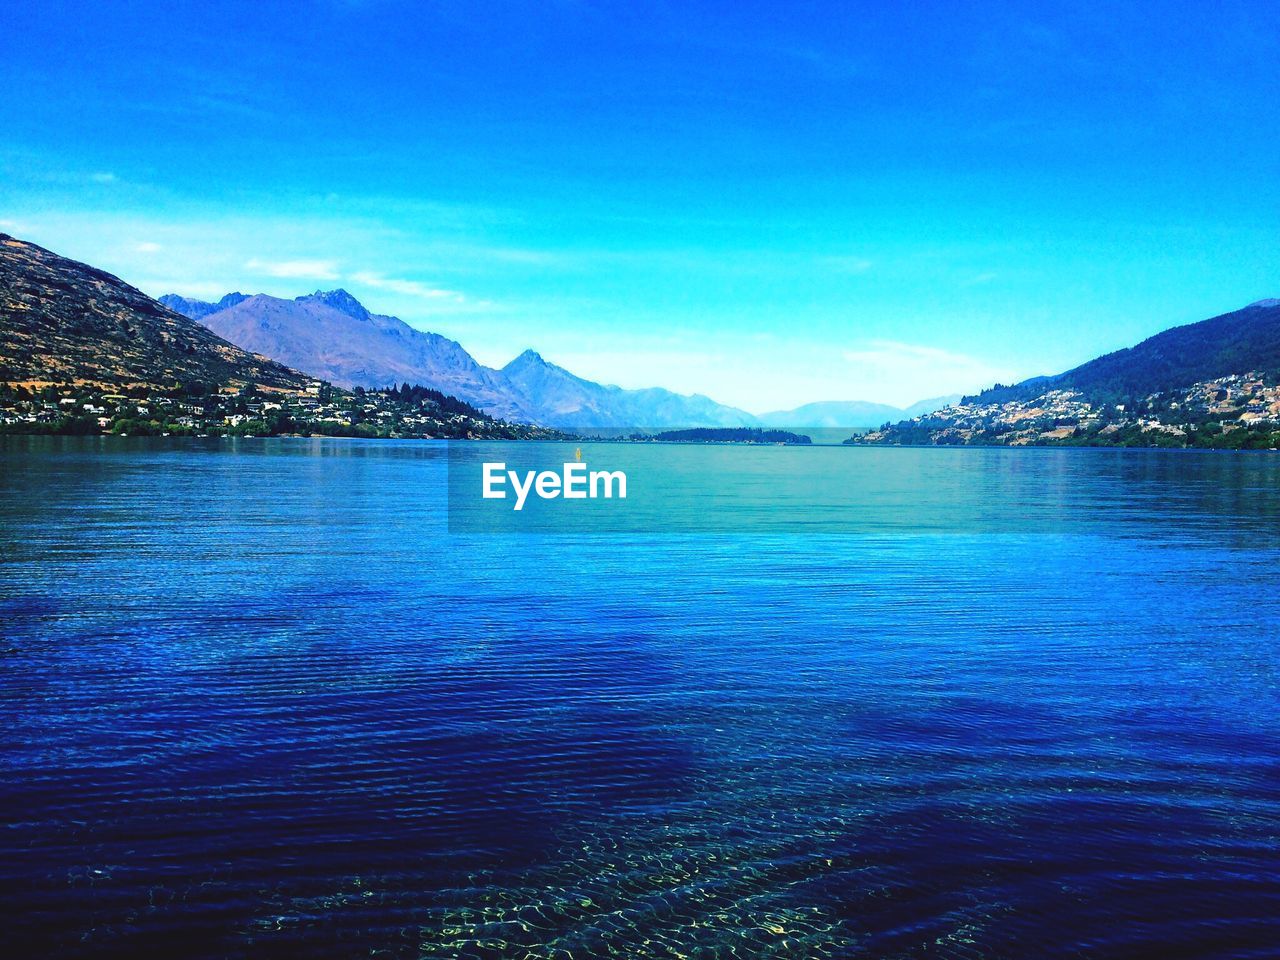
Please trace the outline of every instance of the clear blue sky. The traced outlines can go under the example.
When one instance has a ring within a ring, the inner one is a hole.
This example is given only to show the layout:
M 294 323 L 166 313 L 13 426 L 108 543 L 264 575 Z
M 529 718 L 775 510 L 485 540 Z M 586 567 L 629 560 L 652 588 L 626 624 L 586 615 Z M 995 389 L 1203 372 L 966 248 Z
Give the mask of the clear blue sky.
M 41 2 L 5 4 L 0 29 L 0 228 L 114 271 L 149 292 L 210 296 L 234 289 L 291 295 L 344 285 L 371 307 L 457 338 L 484 362 L 502 363 L 528 346 L 584 375 L 628 386 L 663 385 L 759 411 L 813 400 L 872 399 L 898 403 L 1064 368 L 1166 328 L 1280 294 L 1280 5 L 1270 2 L 1143 4 L 650 3 L 300 2 L 286 3 Z

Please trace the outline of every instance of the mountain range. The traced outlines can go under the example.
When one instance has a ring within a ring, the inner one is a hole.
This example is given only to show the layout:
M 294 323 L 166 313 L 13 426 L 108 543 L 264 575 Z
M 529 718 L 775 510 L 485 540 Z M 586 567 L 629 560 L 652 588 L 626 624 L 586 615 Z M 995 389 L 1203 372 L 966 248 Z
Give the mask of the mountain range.
M 511 419 L 553 426 L 859 428 L 907 417 L 854 439 L 872 443 L 1038 443 L 1280 447 L 1280 299 L 1269 299 L 1196 323 L 1179 326 L 1059 374 L 993 387 L 974 396 L 928 400 L 905 410 L 858 401 L 814 403 L 757 417 L 698 395 L 680 395 L 664 389 L 628 390 L 583 379 L 527 350 L 499 370 L 483 366 L 454 341 L 369 311 L 345 290 L 321 291 L 291 300 L 233 292 L 213 303 L 168 295 L 161 304 L 114 276 L 6 234 L 0 234 L 0 384 L 38 420 L 48 412 L 30 391 L 54 388 L 134 396 L 155 387 L 163 396 L 251 396 L 260 390 L 298 397 L 298 423 L 319 409 L 325 429 L 358 429 L 357 420 L 373 411 L 387 435 L 402 435 L 401 422 L 438 436 L 454 407 L 475 415 L 456 429 L 466 436 L 497 429 L 455 397 Z M 410 380 L 428 389 L 421 397 L 400 392 L 362 403 L 363 394 L 332 391 L 316 380 L 376 388 Z
M 440 335 L 415 330 L 396 318 L 372 314 L 344 290 L 334 290 L 288 300 L 264 295 L 231 294 L 214 304 L 167 295 L 160 302 L 195 319 L 221 337 L 246 349 L 267 356 L 341 387 L 386 387 L 406 382 L 432 387 L 475 405 L 502 419 L 538 422 L 531 412 L 512 395 L 500 374 L 478 364 L 459 344 Z
M 758 418 L 761 422 L 773 426 L 800 428 L 857 429 L 878 426 L 890 421 L 906 419 L 939 409 L 960 399 L 959 393 L 920 401 L 905 408 L 865 401 L 832 401 L 809 403 L 793 409 L 761 414 Z
M 864 427 L 907 414 L 892 407 L 855 401 L 812 404 L 759 417 L 699 395 L 682 395 L 662 388 L 630 389 L 588 381 L 528 350 L 499 370 L 479 364 L 459 343 L 438 334 L 416 330 L 396 318 L 372 313 L 345 290 L 320 291 L 291 300 L 236 292 L 211 302 L 170 295 L 157 302 L 115 276 L 4 233 L 0 236 L 0 382 L 14 384 L 71 384 L 113 389 L 200 384 L 223 387 L 253 384 L 269 389 L 303 391 L 317 379 L 348 387 L 418 383 L 466 401 L 501 419 L 566 427 Z
M 346 290 L 339 289 L 286 299 L 260 294 L 230 293 L 214 303 L 169 294 L 159 298 L 166 306 L 202 323 L 226 340 L 341 386 L 381 387 L 404 382 L 424 384 L 465 400 L 502 419 L 574 429 L 613 427 L 650 428 L 713 427 L 836 427 L 859 429 L 938 408 L 956 397 L 939 398 L 904 409 L 860 401 L 825 402 L 758 416 L 698 394 L 684 395 L 663 388 L 627 389 L 582 378 L 528 349 L 500 369 L 479 364 L 456 340 L 414 328 L 396 317 L 372 313 Z
M 744 426 L 758 423 L 751 414 L 698 395 L 683 395 L 661 388 L 627 389 L 586 380 L 528 350 L 498 370 L 479 363 L 456 341 L 435 333 L 418 330 L 396 317 L 373 313 L 345 290 L 339 289 L 286 299 L 265 295 L 229 294 L 213 304 L 172 294 L 161 297 L 161 302 L 202 323 L 227 340 L 344 387 L 380 387 L 405 382 L 423 384 L 459 397 L 502 419 L 570 428 L 627 427 Z

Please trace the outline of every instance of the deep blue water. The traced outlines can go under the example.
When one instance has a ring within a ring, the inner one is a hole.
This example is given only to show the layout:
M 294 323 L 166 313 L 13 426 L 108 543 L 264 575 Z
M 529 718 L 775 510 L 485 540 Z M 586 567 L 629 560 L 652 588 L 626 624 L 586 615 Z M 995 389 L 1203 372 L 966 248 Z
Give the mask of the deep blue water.
M 349 957 L 1277 957 L 1280 941 L 1280 456 L 1134 451 L 613 447 L 638 482 L 679 476 L 682 495 L 667 498 L 631 531 L 582 536 L 448 533 L 445 447 L 424 442 L 0 440 L 0 905 L 6 956 Z M 746 520 L 707 533 L 704 512 L 727 492 L 758 491 Z M 475 446 L 518 462 L 531 447 Z

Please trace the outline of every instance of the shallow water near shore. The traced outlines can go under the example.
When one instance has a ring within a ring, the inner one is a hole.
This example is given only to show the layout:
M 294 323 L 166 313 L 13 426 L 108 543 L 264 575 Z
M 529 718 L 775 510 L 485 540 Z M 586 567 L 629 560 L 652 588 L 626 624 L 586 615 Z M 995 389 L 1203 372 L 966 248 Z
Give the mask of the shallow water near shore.
M 1142 451 L 613 446 L 609 455 L 640 484 L 671 463 L 681 496 L 635 501 L 642 523 L 609 523 L 588 535 L 451 533 L 445 444 L 303 440 L 219 441 L 0 438 L 0 817 L 0 909 L 14 956 L 887 957 L 1271 957 L 1280 938 L 1280 455 Z M 718 528 L 701 513 L 728 491 L 752 501 Z M 529 459 L 521 444 L 478 444 L 466 457 Z M 792 522 L 772 523 L 782 495 Z

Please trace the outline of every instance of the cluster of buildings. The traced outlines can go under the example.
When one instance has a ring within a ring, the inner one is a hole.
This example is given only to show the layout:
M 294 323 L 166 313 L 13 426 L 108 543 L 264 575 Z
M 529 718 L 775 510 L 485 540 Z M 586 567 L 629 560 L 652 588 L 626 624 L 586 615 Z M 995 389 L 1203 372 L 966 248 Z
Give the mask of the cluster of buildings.
M 1155 443 L 1183 444 L 1198 434 L 1218 436 L 1242 429 L 1264 432 L 1280 431 L 1280 382 L 1254 372 L 1196 383 L 1188 387 L 1115 403 L 1097 403 L 1075 389 L 1053 389 L 1031 399 L 981 403 L 974 399 L 865 434 L 856 440 L 871 443 L 991 444 L 1018 445 L 1096 441 L 1103 444 L 1122 437 L 1145 436 Z
M 403 400 L 390 391 L 338 391 L 318 382 L 299 392 L 247 390 L 196 395 L 138 389 L 117 393 L 89 386 L 69 387 L 0 385 L 0 433 L 110 433 L 124 435 L 270 435 L 295 433 L 361 436 L 458 437 L 488 435 L 495 424 L 463 413 L 447 412 L 431 399 Z
M 1194 385 L 1186 391 L 1183 400 L 1188 410 L 1203 413 L 1222 422 L 1223 427 L 1273 424 L 1280 425 L 1280 383 L 1268 382 L 1268 378 L 1255 373 L 1224 377 Z
M 1085 399 L 1080 392 L 1068 390 L 1052 390 L 1031 400 L 1013 400 L 1001 403 L 961 402 L 902 423 L 871 431 L 859 439 L 864 442 L 930 442 L 940 444 L 964 444 L 978 442 L 1021 444 L 1065 438 L 1079 429 L 1097 428 L 1102 424 L 1102 411 Z M 920 434 L 907 438 L 903 434 Z M 929 439 L 921 441 L 926 433 Z

